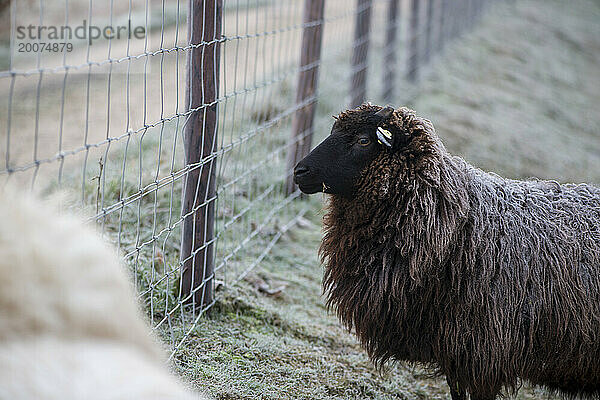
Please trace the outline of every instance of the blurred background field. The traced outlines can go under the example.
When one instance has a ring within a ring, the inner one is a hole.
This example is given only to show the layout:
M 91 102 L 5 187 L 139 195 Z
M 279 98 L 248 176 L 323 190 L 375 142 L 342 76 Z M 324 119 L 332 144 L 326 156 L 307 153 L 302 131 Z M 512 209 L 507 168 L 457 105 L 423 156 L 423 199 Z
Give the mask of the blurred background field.
M 61 189 L 74 193 L 74 207 L 83 207 L 91 213 L 100 229 L 119 245 L 152 324 L 172 351 L 172 367 L 195 387 L 211 392 L 218 399 L 445 399 L 449 397 L 444 379 L 431 377 L 417 366 L 392 365 L 380 374 L 371 364 L 353 337 L 325 310 L 320 288 L 322 270 L 316 253 L 320 240 L 321 196 L 299 199 L 298 194 L 285 194 L 287 141 L 295 108 L 303 1 L 225 1 L 223 34 L 230 39 L 222 44 L 216 207 L 216 300 L 208 314 L 188 312 L 178 297 L 180 260 L 182 182 L 187 172 L 181 143 L 185 117 L 185 51 L 177 50 L 95 66 L 90 74 L 85 56 L 100 59 L 128 51 L 120 42 L 111 49 L 98 46 L 91 56 L 79 55 L 85 61 L 80 69 L 67 72 L 59 68 L 65 60 L 48 60 L 60 71 L 27 75 L 0 74 L 0 178 L 3 185 L 31 186 L 46 193 Z M 421 80 L 415 85 L 403 79 L 407 72 L 408 1 L 401 1 L 396 84 L 392 100 L 394 106 L 407 105 L 432 121 L 448 150 L 479 167 L 512 178 L 540 177 L 562 182 L 600 182 L 600 3 L 595 0 L 558 0 L 493 1 L 473 30 L 464 32 L 421 69 Z M 329 133 L 333 116 L 348 107 L 354 15 L 354 2 L 326 2 L 324 32 L 313 145 Z M 152 3 L 148 45 L 153 49 L 186 47 L 185 3 Z M 366 100 L 382 104 L 387 1 L 374 1 Z M 518 399 L 555 399 L 543 391 L 526 387 L 517 396 Z M 94 11 L 110 21 L 111 15 L 123 17 L 129 7 L 118 5 L 111 13 L 109 6 Z M 87 2 L 68 1 L 75 14 L 78 7 L 88 13 Z

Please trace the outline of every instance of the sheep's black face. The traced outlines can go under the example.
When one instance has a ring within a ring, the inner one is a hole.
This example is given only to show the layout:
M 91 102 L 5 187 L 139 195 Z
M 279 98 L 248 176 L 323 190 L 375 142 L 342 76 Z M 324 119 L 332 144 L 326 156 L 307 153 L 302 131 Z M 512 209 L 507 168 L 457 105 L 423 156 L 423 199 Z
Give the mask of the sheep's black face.
M 340 195 L 350 199 L 354 196 L 358 180 L 363 169 L 370 164 L 385 147 L 377 138 L 377 129 L 384 118 L 388 118 L 394 110 L 390 106 L 384 109 L 362 106 L 367 108 L 353 114 L 352 121 L 343 121 L 338 119 L 334 124 L 330 135 L 302 160 L 298 163 L 294 170 L 294 180 L 302 192 L 309 194 L 321 192 Z
M 302 192 L 309 194 L 322 192 L 341 195 L 347 197 L 351 197 L 354 191 L 354 185 L 363 169 L 380 152 L 380 147 L 369 131 L 355 135 L 336 129 L 336 124 L 334 124 L 331 135 L 320 144 L 294 168 L 294 179 Z

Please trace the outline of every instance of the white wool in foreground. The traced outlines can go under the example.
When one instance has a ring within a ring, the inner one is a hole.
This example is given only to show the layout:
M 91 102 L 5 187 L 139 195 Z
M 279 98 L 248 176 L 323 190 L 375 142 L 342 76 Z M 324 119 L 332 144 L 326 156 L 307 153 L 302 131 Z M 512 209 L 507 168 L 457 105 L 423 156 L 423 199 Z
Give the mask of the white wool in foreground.
M 0 399 L 22 400 L 37 399 L 56 400 L 171 399 L 205 399 L 202 395 L 190 392 L 167 371 L 162 350 L 149 333 L 150 329 L 141 317 L 132 288 L 113 248 L 104 242 L 95 232 L 73 216 L 59 215 L 54 208 L 30 197 L 9 193 L 0 194 L 0 311 Z

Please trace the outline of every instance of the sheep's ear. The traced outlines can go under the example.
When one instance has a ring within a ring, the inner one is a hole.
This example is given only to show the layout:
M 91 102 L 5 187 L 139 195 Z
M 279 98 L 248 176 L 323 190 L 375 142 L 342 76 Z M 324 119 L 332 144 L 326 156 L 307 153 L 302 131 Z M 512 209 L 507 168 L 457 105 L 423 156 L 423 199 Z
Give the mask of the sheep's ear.
M 382 109 L 375 113 L 375 116 L 379 118 L 382 123 L 391 117 L 394 111 L 394 108 L 389 105 L 384 106 Z
M 391 148 L 393 143 L 393 136 L 391 132 L 383 127 L 392 115 L 394 111 L 394 108 L 388 105 L 387 105 L 373 115 L 378 119 L 378 125 L 376 133 L 379 143 Z

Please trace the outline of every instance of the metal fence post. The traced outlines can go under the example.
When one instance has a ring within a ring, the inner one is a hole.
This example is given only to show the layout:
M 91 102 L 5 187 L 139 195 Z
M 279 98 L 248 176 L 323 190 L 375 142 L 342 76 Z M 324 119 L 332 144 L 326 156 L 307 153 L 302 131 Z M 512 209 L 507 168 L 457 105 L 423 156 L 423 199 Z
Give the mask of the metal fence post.
M 411 82 L 416 82 L 418 78 L 419 58 L 419 21 L 420 13 L 419 6 L 420 0 L 412 0 L 410 10 L 409 33 L 409 41 L 407 61 L 407 79 Z
M 398 6 L 399 0 L 389 0 L 386 31 L 386 41 L 384 51 L 384 80 L 383 84 L 384 88 L 383 94 L 383 98 L 387 103 L 391 102 L 395 91 L 396 67 L 396 40 L 398 28 Z
M 184 133 L 185 161 L 188 169 L 184 185 L 182 204 L 183 225 L 181 257 L 183 263 L 180 292 L 182 301 L 199 306 L 209 304 L 213 299 L 214 239 L 214 218 L 216 194 L 216 160 L 212 157 L 215 150 L 217 133 L 217 107 L 216 100 L 218 96 L 221 28 L 222 16 L 222 0 L 190 0 L 188 8 L 188 35 L 190 48 L 187 61 L 186 111 L 189 114 Z
M 350 95 L 350 107 L 354 108 L 362 104 L 366 96 L 367 61 L 370 36 L 370 24 L 371 18 L 372 0 L 357 0 L 357 8 L 353 50 L 352 61 L 352 73 Z
M 296 98 L 296 103 L 299 107 L 294 114 L 292 125 L 292 132 L 288 148 L 287 161 L 286 192 L 289 195 L 297 189 L 293 181 L 293 168 L 310 150 L 313 133 L 313 124 L 317 100 L 316 95 L 321 54 L 321 49 L 323 26 L 324 6 L 325 0 L 305 0 L 303 21 L 305 26 L 303 30 L 300 59 L 300 68 Z

